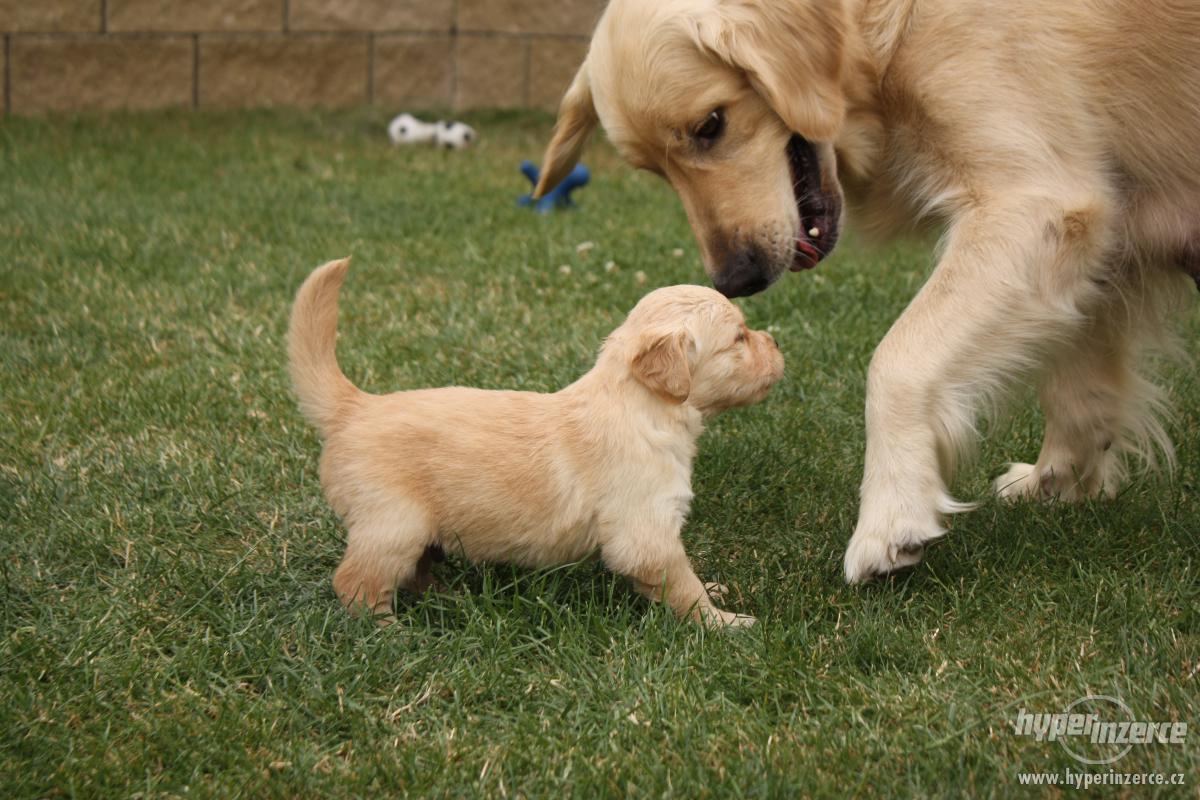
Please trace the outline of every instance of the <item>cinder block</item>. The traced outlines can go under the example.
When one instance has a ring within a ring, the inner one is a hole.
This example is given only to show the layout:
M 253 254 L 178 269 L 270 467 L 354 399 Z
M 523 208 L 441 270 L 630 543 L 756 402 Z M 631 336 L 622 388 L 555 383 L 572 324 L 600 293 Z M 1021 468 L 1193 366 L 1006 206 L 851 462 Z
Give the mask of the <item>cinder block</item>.
M 60 37 L 23 36 L 12 39 L 10 62 L 11 109 L 13 114 L 29 114 L 49 111 L 139 109 L 191 105 L 193 93 L 194 46 L 191 37 L 169 36 L 147 38 L 114 36 Z
M 556 110 L 564 93 L 586 56 L 588 45 L 582 42 L 546 40 L 535 40 L 531 45 L 531 55 L 528 100 L 529 107 Z
M 265 35 L 241 37 L 212 36 L 200 38 L 199 104 L 206 107 L 263 107 L 267 106 L 336 107 L 366 104 L 367 98 L 368 66 L 368 42 L 366 36 L 296 36 Z
M 411 31 L 450 32 L 454 22 L 454 0 L 289 0 L 289 30 L 300 31 Z
M 484 108 L 510 108 L 523 106 L 525 102 L 526 72 L 529 45 L 527 41 L 506 37 L 460 36 L 457 42 L 455 107 L 461 109 Z
M 283 19 L 283 0 L 208 0 L 202 3 L 195 0 L 107 0 L 107 30 L 113 31 L 141 32 L 145 31 L 193 33 L 202 32 L 269 31 L 282 31 Z
M 490 31 L 516 33 L 544 33 L 587 36 L 591 34 L 605 4 L 605 0 L 459 0 L 458 29 L 466 31 Z
M 376 105 L 415 109 L 437 107 L 447 107 L 451 105 L 454 68 L 453 59 L 453 41 L 447 36 L 428 37 L 393 35 L 376 38 L 374 58 L 374 101 Z
M 101 28 L 101 0 L 0 0 L 0 32 L 99 32 Z

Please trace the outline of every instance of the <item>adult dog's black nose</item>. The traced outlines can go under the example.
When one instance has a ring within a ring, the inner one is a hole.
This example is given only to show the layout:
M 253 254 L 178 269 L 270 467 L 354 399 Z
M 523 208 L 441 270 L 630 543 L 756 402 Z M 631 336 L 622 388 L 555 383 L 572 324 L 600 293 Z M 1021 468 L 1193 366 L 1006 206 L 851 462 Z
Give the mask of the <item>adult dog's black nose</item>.
M 721 272 L 714 279 L 714 288 L 727 297 L 732 298 L 753 295 L 767 288 L 771 282 L 767 258 L 764 252 L 757 246 L 732 251 L 724 262 Z

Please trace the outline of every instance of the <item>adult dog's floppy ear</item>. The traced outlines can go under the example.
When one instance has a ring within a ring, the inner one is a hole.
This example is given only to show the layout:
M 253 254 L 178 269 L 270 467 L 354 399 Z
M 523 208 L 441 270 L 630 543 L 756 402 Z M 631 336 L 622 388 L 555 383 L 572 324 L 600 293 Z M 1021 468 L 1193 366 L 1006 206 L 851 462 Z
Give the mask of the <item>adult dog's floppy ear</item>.
M 841 2 L 821 2 L 810 0 L 799 2 L 724 0 L 711 5 L 692 20 L 693 34 L 699 47 L 727 65 L 743 72 L 753 86 L 791 130 L 814 142 L 832 142 L 841 128 L 847 110 L 841 82 L 845 58 L 846 13 Z
M 550 143 L 545 154 L 538 183 L 533 193 L 533 198 L 538 199 L 559 184 L 579 161 L 586 140 L 598 122 L 591 91 L 587 64 L 585 60 L 561 101 L 557 123 Z
M 691 372 L 686 347 L 686 334 L 677 330 L 667 333 L 648 332 L 639 337 L 632 363 L 633 374 L 650 390 L 676 404 L 682 404 L 691 393 Z

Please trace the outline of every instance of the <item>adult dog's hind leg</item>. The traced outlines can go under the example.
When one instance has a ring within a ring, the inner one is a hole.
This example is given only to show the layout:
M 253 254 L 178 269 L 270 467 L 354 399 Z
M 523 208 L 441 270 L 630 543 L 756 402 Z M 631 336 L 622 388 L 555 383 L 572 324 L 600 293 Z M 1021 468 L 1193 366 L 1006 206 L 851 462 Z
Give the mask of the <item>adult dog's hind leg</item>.
M 1110 216 L 1103 193 L 1080 191 L 1054 198 L 1015 192 L 966 212 L 950 226 L 944 255 L 930 279 L 878 347 L 869 368 L 867 392 L 867 443 L 859 520 L 845 557 L 845 578 L 853 583 L 919 562 L 924 544 L 944 534 L 943 514 L 966 509 L 952 500 L 946 491 L 959 452 L 974 444 L 976 414 L 981 404 L 997 398 L 1019 375 L 1029 372 L 1045 357 L 1051 342 L 1073 339 L 1086 324 L 1086 308 L 1097 300 L 1097 274 L 1106 254 Z

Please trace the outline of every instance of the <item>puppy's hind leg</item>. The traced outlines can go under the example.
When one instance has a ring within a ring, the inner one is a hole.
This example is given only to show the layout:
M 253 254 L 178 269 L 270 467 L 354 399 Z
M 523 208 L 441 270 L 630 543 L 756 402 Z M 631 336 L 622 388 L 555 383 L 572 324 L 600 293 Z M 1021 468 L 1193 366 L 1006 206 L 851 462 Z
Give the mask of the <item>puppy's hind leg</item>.
M 395 590 L 401 586 L 419 593 L 424 591 L 431 581 L 429 570 L 432 560 L 428 552 L 433 536 L 433 528 L 426 515 L 416 508 L 409 508 L 407 513 L 399 513 L 394 509 L 374 513 L 356 514 L 347 522 L 349 533 L 347 550 L 333 577 L 334 589 L 342 603 L 354 614 L 371 614 L 381 626 L 394 622 L 393 603 Z
M 420 595 L 432 588 L 436 591 L 441 591 L 442 587 L 432 575 L 433 564 L 445 561 L 445 554 L 443 548 L 437 545 L 429 545 L 425 550 L 418 561 L 412 579 L 404 585 L 405 589 L 416 595 Z

